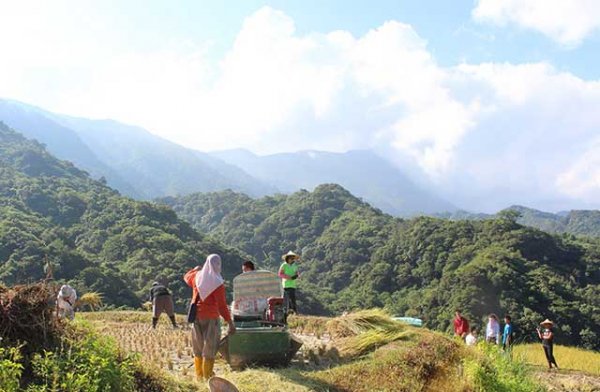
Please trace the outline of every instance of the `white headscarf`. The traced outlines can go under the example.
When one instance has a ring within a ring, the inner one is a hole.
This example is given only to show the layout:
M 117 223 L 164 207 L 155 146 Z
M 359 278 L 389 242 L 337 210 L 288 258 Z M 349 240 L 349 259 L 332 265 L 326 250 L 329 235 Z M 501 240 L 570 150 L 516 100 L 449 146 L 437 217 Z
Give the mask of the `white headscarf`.
M 203 267 L 196 275 L 195 284 L 201 299 L 203 301 L 215 290 L 225 282 L 221 275 L 221 259 L 219 255 L 215 254 L 210 254 L 207 258 Z

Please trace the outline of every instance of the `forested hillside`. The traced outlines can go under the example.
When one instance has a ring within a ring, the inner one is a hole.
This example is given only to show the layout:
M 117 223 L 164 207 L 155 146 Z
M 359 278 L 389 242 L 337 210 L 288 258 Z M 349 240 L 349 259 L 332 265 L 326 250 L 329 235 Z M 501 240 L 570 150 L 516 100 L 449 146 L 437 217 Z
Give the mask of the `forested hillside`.
M 514 205 L 502 211 L 510 210 L 518 213 L 518 217 L 517 222 L 523 225 L 537 228 L 550 233 L 564 234 L 562 233 L 587 236 L 600 237 L 600 210 L 572 210 L 555 214 L 534 209 L 522 206 Z M 470 220 L 493 219 L 498 214 L 494 215 L 479 213 L 472 213 L 465 211 L 457 211 L 453 212 L 433 214 L 433 216 L 447 219 L 458 220 Z
M 276 269 L 280 262 L 280 255 L 290 249 L 302 253 L 300 285 L 304 301 L 302 310 L 327 313 L 382 305 L 395 314 L 423 317 L 429 327 L 445 330 L 449 329 L 454 309 L 459 306 L 475 325 L 481 324 L 487 313 L 510 313 L 516 320 L 519 339 L 534 340 L 536 324 L 547 317 L 553 319 L 560 330 L 558 340 L 563 342 L 600 348 L 600 241 L 570 236 L 556 236 L 515 223 L 515 214 L 501 213 L 495 219 L 454 221 L 424 217 L 407 220 L 394 218 L 370 207 L 337 185 L 321 185 L 312 192 L 303 191 L 287 196 L 266 197 L 257 200 L 231 192 L 192 195 L 162 200 L 197 228 L 249 253 L 265 268 Z
M 237 251 L 197 233 L 186 223 L 180 220 L 170 208 L 123 197 L 103 184 L 89 178 L 87 174 L 67 162 L 58 160 L 50 155 L 41 144 L 26 139 L 0 122 L 0 283 L 13 284 L 39 280 L 46 276 L 47 264 L 51 264 L 56 280 L 71 280 L 79 291 L 92 290 L 101 292 L 107 304 L 137 306 L 144 301 L 149 287 L 153 280 L 158 279 L 170 284 L 181 307 L 188 300 L 189 290 L 180 279 L 185 270 L 203 260 L 209 252 L 217 252 L 223 254 L 225 275 L 228 279 L 238 272 L 241 259 Z

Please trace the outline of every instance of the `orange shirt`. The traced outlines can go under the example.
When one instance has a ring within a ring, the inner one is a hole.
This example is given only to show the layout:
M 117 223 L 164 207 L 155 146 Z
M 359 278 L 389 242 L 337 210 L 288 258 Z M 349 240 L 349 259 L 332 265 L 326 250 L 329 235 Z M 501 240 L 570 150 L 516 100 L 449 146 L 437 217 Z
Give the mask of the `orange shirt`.
M 196 316 L 197 320 L 208 319 L 218 319 L 220 315 L 227 322 L 231 321 L 231 316 L 227 305 L 224 284 L 215 289 L 203 302 L 200 298 L 195 283 L 196 273 L 200 270 L 193 269 L 184 274 L 184 280 L 193 290 L 193 298 L 196 298 L 197 309 Z

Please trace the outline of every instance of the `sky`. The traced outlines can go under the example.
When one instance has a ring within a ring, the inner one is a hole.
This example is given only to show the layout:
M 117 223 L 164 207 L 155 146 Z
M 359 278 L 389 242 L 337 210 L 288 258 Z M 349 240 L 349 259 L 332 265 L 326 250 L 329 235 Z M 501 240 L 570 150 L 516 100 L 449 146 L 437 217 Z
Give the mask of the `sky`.
M 85 1 L 0 1 L 0 97 L 14 99 L 60 113 L 91 118 L 109 118 L 141 126 L 169 140 L 204 151 L 244 147 L 261 154 L 309 149 L 332 151 L 372 148 L 397 164 L 399 168 L 465 209 L 492 211 L 514 203 L 555 211 L 573 208 L 600 208 L 600 0 L 440 0 L 352 1 L 199 1 Z

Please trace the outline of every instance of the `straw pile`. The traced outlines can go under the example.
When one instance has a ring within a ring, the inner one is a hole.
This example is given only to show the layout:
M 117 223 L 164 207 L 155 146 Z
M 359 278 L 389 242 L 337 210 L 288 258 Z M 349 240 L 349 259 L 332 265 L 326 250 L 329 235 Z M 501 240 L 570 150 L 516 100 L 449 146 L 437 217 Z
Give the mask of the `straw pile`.
M 89 292 L 82 295 L 77 301 L 76 307 L 82 309 L 87 309 L 92 311 L 96 311 L 100 309 L 103 305 L 103 298 L 101 293 L 95 292 Z
M 37 351 L 42 347 L 48 347 L 55 343 L 62 329 L 62 324 L 56 319 L 52 305 L 53 293 L 47 284 L 40 283 L 36 284 L 15 286 L 10 288 L 0 287 L 0 337 L 5 342 L 11 344 L 25 344 L 24 351 Z
M 327 327 L 331 337 L 336 340 L 341 356 L 346 359 L 364 355 L 380 347 L 395 341 L 408 338 L 412 335 L 408 327 L 404 324 L 394 321 L 384 311 L 377 309 L 372 310 L 365 310 L 349 314 L 333 319 L 328 322 Z

